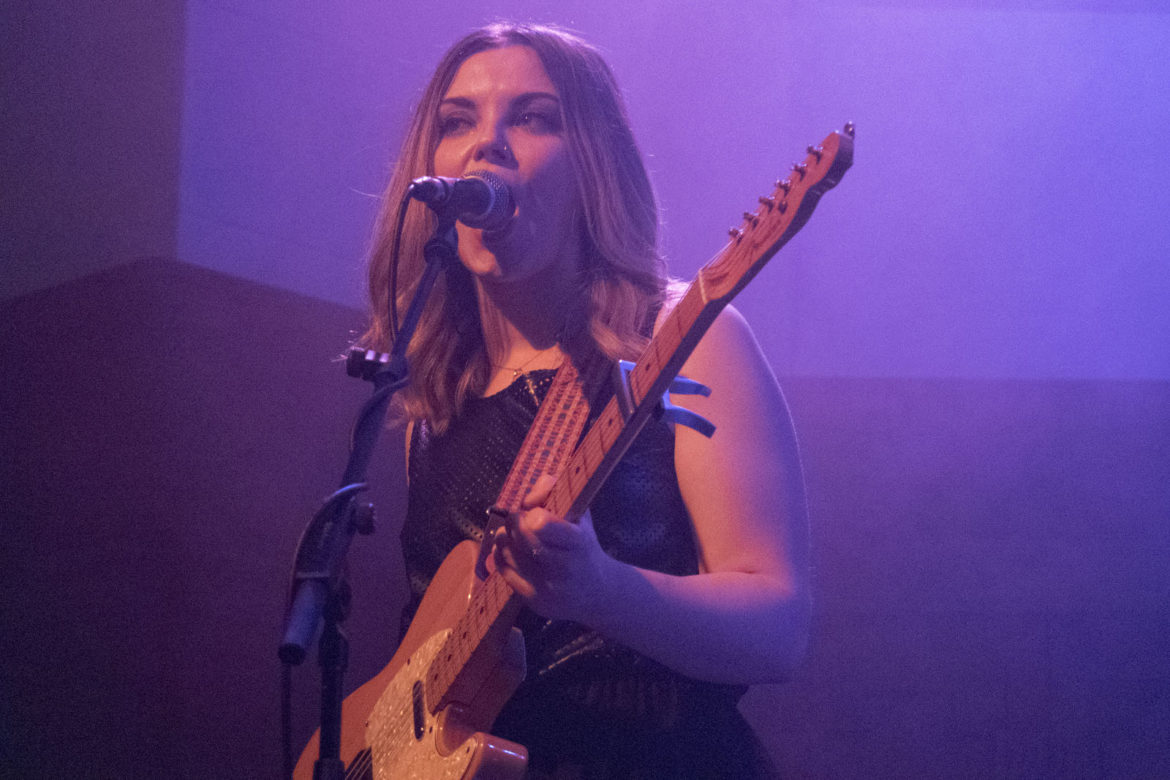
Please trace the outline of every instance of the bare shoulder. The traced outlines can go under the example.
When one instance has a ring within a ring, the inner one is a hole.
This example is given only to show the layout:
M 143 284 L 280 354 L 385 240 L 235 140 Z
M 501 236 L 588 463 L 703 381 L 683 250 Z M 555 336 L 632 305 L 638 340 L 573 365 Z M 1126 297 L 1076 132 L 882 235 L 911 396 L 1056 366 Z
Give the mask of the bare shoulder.
M 769 572 L 797 590 L 806 522 L 802 476 L 794 429 L 781 390 L 746 320 L 730 306 L 719 315 L 683 367 L 681 373 L 710 387 L 711 397 L 680 396 L 671 400 L 705 417 L 716 426 L 715 434 L 709 439 L 692 430 L 676 425 L 675 461 L 680 488 L 691 515 L 704 568 L 708 571 Z
M 688 405 L 707 407 L 714 405 L 715 410 L 747 400 L 752 409 L 783 403 L 778 383 L 747 321 L 733 306 L 727 306 L 716 318 L 687 361 L 680 373 L 712 388 L 712 397 L 704 399 L 688 399 Z M 669 315 L 669 309 L 664 307 L 656 323 L 657 330 Z

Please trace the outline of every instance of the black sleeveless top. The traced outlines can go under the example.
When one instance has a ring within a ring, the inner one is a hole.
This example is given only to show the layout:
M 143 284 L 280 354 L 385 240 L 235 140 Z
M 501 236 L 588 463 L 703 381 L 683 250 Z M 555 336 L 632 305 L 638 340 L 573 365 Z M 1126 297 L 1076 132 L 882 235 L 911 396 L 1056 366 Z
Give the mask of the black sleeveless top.
M 680 674 L 575 622 L 545 619 L 524 609 L 518 623 L 525 636 L 528 676 L 495 723 L 492 732 L 525 745 L 530 751 L 529 777 L 539 778 L 560 770 L 598 778 L 747 778 L 765 776 L 761 753 L 735 705 L 744 688 L 697 681 Z M 459 541 L 481 539 L 488 507 L 494 503 L 555 372 L 547 370 L 524 375 L 496 395 L 471 400 L 443 434 L 437 436 L 424 420 L 415 426 L 410 444 L 408 508 L 402 538 L 411 593 L 402 620 L 404 632 L 441 561 Z M 673 468 L 674 434 L 668 425 L 653 420 L 641 433 L 590 506 L 601 548 L 614 558 L 639 567 L 677 575 L 695 574 L 698 570 L 693 532 Z

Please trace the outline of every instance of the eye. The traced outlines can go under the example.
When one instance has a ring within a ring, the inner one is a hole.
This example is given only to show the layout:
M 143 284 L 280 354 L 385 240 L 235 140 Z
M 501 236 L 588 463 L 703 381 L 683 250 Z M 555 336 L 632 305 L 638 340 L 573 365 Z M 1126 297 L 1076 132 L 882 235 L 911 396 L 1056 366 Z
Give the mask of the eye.
M 457 135 L 466 131 L 473 126 L 472 120 L 465 115 L 459 114 L 450 114 L 439 118 L 439 133 L 441 137 L 446 137 L 452 135 Z
M 548 134 L 561 132 L 561 123 L 559 113 L 547 110 L 527 110 L 520 113 L 516 119 L 516 124 L 538 134 Z

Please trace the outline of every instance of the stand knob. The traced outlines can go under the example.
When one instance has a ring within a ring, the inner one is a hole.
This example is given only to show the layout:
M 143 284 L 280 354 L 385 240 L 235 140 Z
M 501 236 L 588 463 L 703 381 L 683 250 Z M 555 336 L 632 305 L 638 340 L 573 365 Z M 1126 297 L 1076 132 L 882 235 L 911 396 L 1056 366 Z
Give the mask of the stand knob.
M 369 503 L 355 505 L 353 512 L 352 524 L 356 532 L 362 535 L 371 535 L 374 531 L 375 510 L 373 504 Z

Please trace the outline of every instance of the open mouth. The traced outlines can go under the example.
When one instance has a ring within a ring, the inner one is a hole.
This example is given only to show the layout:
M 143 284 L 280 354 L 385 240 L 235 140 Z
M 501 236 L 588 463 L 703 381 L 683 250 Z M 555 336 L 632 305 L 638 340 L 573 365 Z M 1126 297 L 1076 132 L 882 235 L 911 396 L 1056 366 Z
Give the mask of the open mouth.
M 505 241 L 511 233 L 516 220 L 515 212 L 502 227 L 493 229 L 484 229 L 482 232 L 482 238 L 485 245 L 489 247 L 501 244 Z

